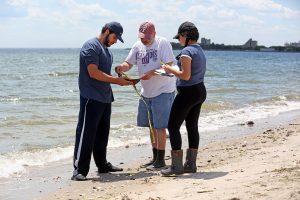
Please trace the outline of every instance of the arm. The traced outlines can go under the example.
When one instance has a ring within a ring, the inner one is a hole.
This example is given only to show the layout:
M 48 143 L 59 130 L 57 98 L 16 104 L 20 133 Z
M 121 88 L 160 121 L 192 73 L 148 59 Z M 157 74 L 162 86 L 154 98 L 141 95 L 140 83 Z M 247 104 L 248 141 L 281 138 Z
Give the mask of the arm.
M 105 73 L 98 69 L 98 66 L 94 64 L 90 64 L 87 66 L 88 72 L 90 77 L 99 81 L 101 81 L 116 84 L 123 86 L 126 85 L 132 85 L 132 82 L 130 81 L 128 81 L 121 77 L 114 77 Z
M 154 70 L 151 70 L 145 73 L 141 78 L 143 80 L 148 80 L 154 76 L 158 75 L 155 73 L 155 70 L 157 69 L 152 69 Z M 166 65 L 170 65 L 170 67 L 173 63 L 174 62 L 169 62 L 167 63 L 166 64 Z
M 125 72 L 131 69 L 133 65 L 125 61 L 126 62 L 124 62 L 121 64 L 115 67 L 115 71 L 116 73 Z
M 159 56 L 161 62 L 166 62 L 166 64 L 167 64 L 171 66 L 173 63 L 174 57 L 171 44 L 165 39 L 163 38 L 161 38 L 161 41 L 159 45 L 160 52 L 161 52 Z M 148 80 L 152 78 L 152 77 L 158 75 L 155 72 L 156 68 L 145 73 L 141 78 L 143 80 Z M 170 62 L 167 62 L 168 60 Z
M 136 51 L 137 51 L 135 47 L 135 44 L 134 44 L 129 53 L 127 57 L 123 63 L 115 67 L 115 71 L 116 73 L 125 72 L 131 69 L 134 64 L 136 64 Z
M 178 70 L 173 68 L 168 64 L 164 65 L 163 68 L 167 73 L 172 73 L 176 76 L 183 80 L 189 80 L 191 76 L 191 59 L 190 57 L 182 56 L 180 60 L 181 62 L 181 70 Z

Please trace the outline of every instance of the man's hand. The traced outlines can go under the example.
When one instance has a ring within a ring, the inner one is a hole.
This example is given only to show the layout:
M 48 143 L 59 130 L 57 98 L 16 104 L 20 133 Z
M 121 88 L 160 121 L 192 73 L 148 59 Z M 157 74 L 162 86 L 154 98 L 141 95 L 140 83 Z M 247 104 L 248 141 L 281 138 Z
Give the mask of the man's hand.
M 133 82 L 131 81 L 126 80 L 124 77 L 118 77 L 117 80 L 117 84 L 121 86 L 133 85 Z
M 125 72 L 129 70 L 130 70 L 133 65 L 127 62 L 123 62 L 123 63 L 116 66 L 115 68 L 115 72 L 118 74 L 120 74 L 120 72 Z
M 123 66 L 121 65 L 119 65 L 115 67 L 115 71 L 117 74 L 121 74 L 119 73 L 124 72 Z

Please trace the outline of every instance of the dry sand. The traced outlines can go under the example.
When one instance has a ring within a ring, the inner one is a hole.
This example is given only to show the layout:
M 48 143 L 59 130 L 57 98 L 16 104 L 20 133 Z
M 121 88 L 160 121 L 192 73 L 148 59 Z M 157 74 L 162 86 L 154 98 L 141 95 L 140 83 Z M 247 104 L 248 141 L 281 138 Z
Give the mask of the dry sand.
M 203 199 L 207 200 L 214 199 L 236 200 L 257 199 L 283 200 L 287 199 L 300 200 L 300 119 L 284 127 L 280 127 L 272 129 L 268 129 L 263 132 L 237 139 L 218 142 L 209 144 L 199 150 L 197 167 L 199 172 L 192 174 L 186 174 L 175 177 L 164 177 L 160 176 L 159 172 L 148 172 L 138 167 L 144 160 L 127 166 L 124 172 L 120 173 L 103 174 L 98 176 L 94 173 L 94 178 L 84 182 L 78 182 L 70 181 L 69 185 L 55 192 L 41 196 L 35 199 L 47 199 L 51 200 L 60 199 L 118 199 L 122 200 L 137 199 L 145 200 L 172 199 L 183 199 L 196 200 Z M 170 164 L 170 157 L 167 155 L 167 164 Z

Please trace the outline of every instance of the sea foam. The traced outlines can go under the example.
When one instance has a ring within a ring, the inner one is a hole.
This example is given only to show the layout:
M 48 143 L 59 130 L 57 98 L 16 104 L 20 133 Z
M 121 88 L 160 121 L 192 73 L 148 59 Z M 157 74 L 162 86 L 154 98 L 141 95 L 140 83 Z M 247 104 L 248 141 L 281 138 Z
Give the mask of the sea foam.
M 46 164 L 47 163 L 53 162 L 69 158 L 73 153 L 73 148 L 74 147 L 70 146 L 65 148 L 59 147 L 51 149 L 34 151 L 30 152 L 26 151 L 18 152 L 13 152 L 2 155 L 0 155 L 0 177 L 8 177 L 12 175 L 17 176 L 21 173 L 23 173 L 26 171 L 26 167 L 35 166 L 41 166 Z

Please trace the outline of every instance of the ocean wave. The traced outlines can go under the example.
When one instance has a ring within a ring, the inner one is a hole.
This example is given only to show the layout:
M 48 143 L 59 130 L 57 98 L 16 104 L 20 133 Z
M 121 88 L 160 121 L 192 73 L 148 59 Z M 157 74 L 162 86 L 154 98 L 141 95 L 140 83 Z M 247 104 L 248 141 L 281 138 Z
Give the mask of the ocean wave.
M 0 122 L 0 127 L 8 127 L 27 126 L 34 126 L 38 125 L 39 126 L 56 125 L 60 125 L 71 124 L 75 122 L 77 118 L 77 116 L 63 116 L 65 117 L 59 116 L 44 116 L 32 115 L 29 117 L 22 117 L 24 118 L 18 117 L 4 117 Z
M 201 117 L 200 115 L 199 125 L 202 131 L 213 131 L 218 130 L 222 128 L 231 126 L 245 123 L 246 121 L 263 119 L 277 116 L 281 113 L 287 112 L 295 110 L 300 110 L 300 102 L 298 101 L 278 100 L 280 101 L 265 101 L 262 103 L 254 103 L 250 105 L 247 105 L 241 108 L 235 109 L 231 109 L 219 110 L 214 112 L 204 113 Z
M 205 102 L 202 107 L 203 108 L 201 108 L 203 112 L 214 112 L 228 109 L 233 108 L 233 104 L 232 104 L 228 102 L 223 102 L 219 101 L 221 102 Z
M 280 105 L 285 104 L 289 102 L 300 102 L 300 96 L 298 95 L 282 95 L 278 96 L 275 96 L 267 98 L 258 99 L 253 102 L 253 104 L 258 106 L 261 105 Z
M 78 72 L 50 72 L 49 74 L 48 72 L 48 76 L 53 77 L 68 76 L 78 76 Z
M 285 96 L 280 96 L 272 97 L 272 99 L 270 99 L 274 102 L 275 101 L 295 101 L 300 100 L 300 96 L 298 95 L 287 95 Z
M 7 96 L 9 97 L 2 96 L 1 98 L 0 96 L 0 102 L 13 102 L 15 104 L 23 99 L 19 97 L 11 97 Z
M 73 148 L 74 147 L 71 146 L 67 147 L 57 147 L 52 149 L 42 150 L 37 150 L 30 152 L 26 151 L 18 152 L 12 152 L 7 154 L 1 155 L 0 156 L 0 177 L 6 177 L 6 178 L 12 175 L 17 176 L 25 172 L 27 167 L 32 166 L 41 166 L 47 164 L 45 163 L 53 162 L 69 158 L 72 156 L 73 152 Z
M 74 101 L 72 97 L 66 98 L 66 97 L 48 96 L 29 97 L 17 97 L 3 96 L 1 97 L 0 98 L 0 102 L 10 102 L 14 103 L 23 102 L 44 102 L 42 103 L 49 102 L 63 102 Z M 75 93 L 74 92 L 74 90 L 65 90 L 65 92 Z
M 49 163 L 72 158 L 73 154 L 74 146 L 59 147 L 55 147 L 50 149 L 38 149 L 43 147 L 36 146 L 33 148 L 32 144 L 27 144 L 28 147 L 20 151 L 13 152 L 2 154 L 0 154 L 0 178 L 6 178 L 12 176 L 20 176 L 25 173 L 28 167 L 41 166 L 47 165 Z M 128 127 L 119 131 L 113 130 L 110 137 L 109 141 L 108 148 L 117 148 L 129 146 L 133 145 L 137 145 L 149 143 L 149 138 L 148 134 L 143 135 L 139 134 L 130 136 L 128 133 L 133 132 L 136 127 L 125 126 L 119 125 L 116 127 Z

